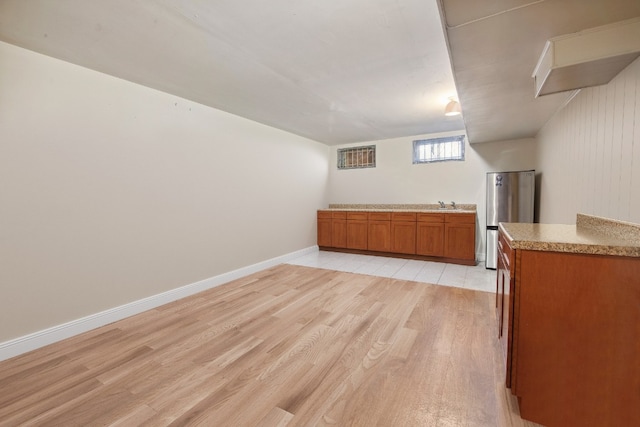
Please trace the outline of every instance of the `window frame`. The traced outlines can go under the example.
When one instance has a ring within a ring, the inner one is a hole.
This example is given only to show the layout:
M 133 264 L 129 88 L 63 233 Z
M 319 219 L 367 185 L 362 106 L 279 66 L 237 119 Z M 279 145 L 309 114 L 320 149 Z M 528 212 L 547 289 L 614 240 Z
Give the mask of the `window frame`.
M 413 149 L 412 153 L 413 159 L 413 164 L 424 164 L 454 161 L 465 161 L 465 143 L 466 135 L 455 135 L 453 136 L 415 140 L 413 142 Z M 458 156 L 442 157 L 442 156 L 430 159 L 421 159 L 420 157 L 419 151 L 421 147 L 430 146 L 446 143 L 452 143 L 457 142 L 460 144 Z
M 377 159 L 376 152 L 376 145 L 368 145 L 362 146 L 341 148 L 337 149 L 337 170 L 347 170 L 358 169 L 375 168 Z M 358 156 L 365 156 L 367 157 L 366 161 L 361 162 Z M 351 160 L 347 161 L 348 155 L 352 156 Z M 369 153 L 372 153 L 372 159 L 369 159 Z

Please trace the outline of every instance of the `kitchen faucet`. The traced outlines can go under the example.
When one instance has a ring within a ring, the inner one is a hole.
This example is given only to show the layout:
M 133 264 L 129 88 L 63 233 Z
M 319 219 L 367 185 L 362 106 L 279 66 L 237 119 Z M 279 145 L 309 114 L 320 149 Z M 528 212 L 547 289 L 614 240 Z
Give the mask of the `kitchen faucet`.
M 451 203 L 452 207 L 452 209 L 456 209 L 456 204 L 453 200 Z
M 440 203 L 440 208 L 446 208 L 445 203 L 442 201 L 438 201 L 439 205 Z

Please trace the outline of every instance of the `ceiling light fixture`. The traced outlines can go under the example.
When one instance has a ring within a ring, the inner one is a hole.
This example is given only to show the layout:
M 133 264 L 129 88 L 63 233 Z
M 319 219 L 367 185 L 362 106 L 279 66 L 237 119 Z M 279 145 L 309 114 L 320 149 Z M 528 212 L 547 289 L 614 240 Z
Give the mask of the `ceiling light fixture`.
M 461 109 L 460 104 L 453 98 L 455 97 L 449 97 L 450 102 L 446 105 L 445 110 L 445 116 L 453 116 L 460 115 L 461 113 Z

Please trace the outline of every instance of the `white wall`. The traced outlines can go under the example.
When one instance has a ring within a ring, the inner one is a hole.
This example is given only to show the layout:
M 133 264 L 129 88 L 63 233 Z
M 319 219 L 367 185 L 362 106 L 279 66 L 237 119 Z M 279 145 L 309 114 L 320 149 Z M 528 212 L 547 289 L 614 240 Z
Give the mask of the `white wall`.
M 640 223 L 640 60 L 636 60 L 606 85 L 582 90 L 567 106 L 552 118 L 538 135 L 538 165 L 542 173 L 540 222 L 557 223 L 575 223 L 576 213 L 583 213 Z
M 412 204 L 435 203 L 439 200 L 464 204 L 476 204 L 478 212 L 476 251 L 479 260 L 484 260 L 485 248 L 485 180 L 487 172 L 499 171 L 535 169 L 535 139 L 477 144 L 466 144 L 466 158 L 464 162 L 447 162 L 412 165 L 412 140 L 460 134 L 455 132 L 450 132 L 344 145 L 331 148 L 331 157 L 329 169 L 329 203 L 371 203 Z M 344 147 L 375 144 L 377 154 L 376 167 L 367 169 L 337 170 L 337 149 Z
M 0 42 L 0 342 L 311 246 L 316 244 L 315 210 L 325 206 L 329 155 L 327 146 L 189 101 Z

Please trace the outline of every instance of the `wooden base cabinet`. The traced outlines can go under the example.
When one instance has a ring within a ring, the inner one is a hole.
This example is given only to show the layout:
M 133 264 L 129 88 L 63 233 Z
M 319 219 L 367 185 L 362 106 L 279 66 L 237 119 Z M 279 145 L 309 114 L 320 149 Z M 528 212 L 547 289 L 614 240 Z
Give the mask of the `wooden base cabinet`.
M 332 219 L 332 212 L 320 211 L 317 214 L 317 242 L 318 246 L 323 246 L 332 247 L 332 227 L 331 223 Z
M 499 260 L 509 260 L 510 266 L 502 264 L 498 271 L 498 291 L 502 285 L 505 292 L 496 299 L 507 302 L 511 317 L 501 319 L 509 326 L 506 359 L 508 385 L 517 397 L 522 418 L 548 426 L 640 426 L 640 258 L 526 250 L 515 249 L 508 256 L 509 247 L 499 248 Z M 508 278 L 515 271 L 515 278 Z M 507 291 L 507 283 L 513 287 Z M 500 271 L 505 272 L 501 280 Z
M 389 252 L 391 249 L 391 213 L 387 212 L 369 212 L 368 227 L 368 237 L 367 248 L 372 251 Z
M 390 251 L 394 253 L 405 254 L 416 254 L 416 213 L 406 212 L 393 212 L 391 215 L 391 246 Z
M 475 214 L 466 214 L 465 213 L 445 215 L 444 256 L 448 258 L 471 260 L 475 260 L 475 242 L 476 218 Z
M 413 212 L 367 211 L 345 211 L 319 210 L 317 219 L 318 243 L 319 248 L 364 253 L 381 254 L 392 256 L 457 263 L 467 265 L 475 265 L 475 213 Z
M 512 318 L 513 320 L 513 295 L 512 290 L 514 287 L 515 277 L 514 270 L 515 262 L 513 255 L 513 251 L 503 234 L 500 233 L 498 243 L 497 277 L 496 298 L 496 315 L 498 330 L 498 337 L 500 341 L 506 369 L 506 387 L 511 388 L 511 358 L 509 353 L 512 346 L 512 336 L 508 335 L 513 331 Z
M 338 212 L 332 212 L 332 220 L 331 224 L 332 230 L 332 247 L 339 248 L 347 248 L 347 213 L 343 211 Z
M 347 248 L 352 249 L 367 250 L 368 246 L 368 212 L 347 212 Z
M 417 217 L 417 242 L 416 253 L 420 255 L 439 257 L 444 257 L 444 229 L 445 213 L 419 213 Z

